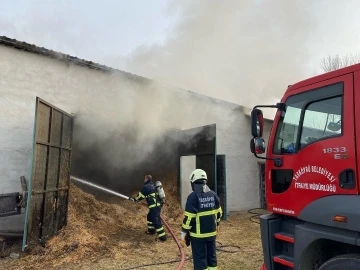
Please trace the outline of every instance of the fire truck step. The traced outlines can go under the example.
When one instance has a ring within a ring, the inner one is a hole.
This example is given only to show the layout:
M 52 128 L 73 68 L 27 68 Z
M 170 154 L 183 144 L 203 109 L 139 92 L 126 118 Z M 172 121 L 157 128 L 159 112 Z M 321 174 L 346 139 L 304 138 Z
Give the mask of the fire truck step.
M 273 261 L 279 264 L 292 268 L 294 267 L 293 258 L 290 257 L 285 255 L 278 255 L 280 256 L 275 256 L 273 257 Z
M 277 233 L 275 233 L 274 236 L 276 239 L 291 243 L 294 243 L 294 235 L 289 233 L 281 232 Z

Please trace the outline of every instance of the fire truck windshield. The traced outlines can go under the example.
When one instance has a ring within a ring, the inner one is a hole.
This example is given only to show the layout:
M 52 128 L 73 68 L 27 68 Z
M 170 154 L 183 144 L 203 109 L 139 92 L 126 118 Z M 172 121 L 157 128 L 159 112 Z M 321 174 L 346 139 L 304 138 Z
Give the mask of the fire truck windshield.
M 307 93 L 289 97 L 285 103 L 286 104 L 285 108 L 282 112 L 279 120 L 274 142 L 273 151 L 274 154 L 289 154 L 294 153 L 309 144 L 325 138 L 341 135 L 342 111 L 342 96 L 333 96 L 312 101 L 308 97 Z M 300 140 L 297 139 L 300 135 Z

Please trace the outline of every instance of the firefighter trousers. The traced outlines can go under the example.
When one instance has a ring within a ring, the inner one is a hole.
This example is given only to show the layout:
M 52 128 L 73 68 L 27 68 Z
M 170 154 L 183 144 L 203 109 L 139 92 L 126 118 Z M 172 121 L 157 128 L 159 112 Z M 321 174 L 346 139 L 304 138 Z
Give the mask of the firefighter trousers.
M 148 228 L 147 233 L 152 234 L 158 233 L 159 240 L 164 241 L 167 239 L 164 228 L 161 221 L 160 216 L 161 212 L 161 208 L 160 207 L 156 207 L 149 209 L 147 216 L 147 224 Z
M 192 236 L 191 241 L 192 254 L 193 258 L 194 270 L 202 270 L 207 269 L 212 270 L 216 270 L 218 269 L 217 265 L 216 246 L 216 238 L 214 237 L 198 239 L 193 237 Z

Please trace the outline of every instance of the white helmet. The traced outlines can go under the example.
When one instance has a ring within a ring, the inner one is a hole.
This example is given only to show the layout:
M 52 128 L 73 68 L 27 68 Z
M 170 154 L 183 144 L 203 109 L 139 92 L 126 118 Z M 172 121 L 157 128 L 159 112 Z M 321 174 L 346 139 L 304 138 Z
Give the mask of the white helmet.
M 207 181 L 207 175 L 205 171 L 201 169 L 197 169 L 195 170 L 191 173 L 191 174 L 189 178 L 190 178 L 190 182 L 193 183 L 198 180 L 203 180 Z

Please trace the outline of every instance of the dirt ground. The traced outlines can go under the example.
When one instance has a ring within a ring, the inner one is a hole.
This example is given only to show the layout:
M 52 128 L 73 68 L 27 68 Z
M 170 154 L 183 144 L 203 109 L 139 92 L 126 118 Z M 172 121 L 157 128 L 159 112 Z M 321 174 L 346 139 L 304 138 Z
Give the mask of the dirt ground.
M 0 269 L 16 270 L 27 269 L 115 269 L 175 269 L 180 262 L 175 262 L 171 264 L 155 265 L 144 267 L 136 267 L 141 265 L 179 260 L 180 256 L 175 242 L 168 231 L 169 240 L 164 243 L 155 240 L 155 236 L 145 235 L 147 209 L 141 205 L 130 201 L 114 200 L 110 203 L 99 202 L 91 195 L 72 185 L 70 194 L 68 226 L 62 230 L 54 237 L 48 241 L 46 247 L 37 247 L 26 253 L 21 255 L 20 259 L 0 258 Z M 253 214 L 242 212 L 240 213 L 230 213 L 228 220 L 222 222 L 218 239 L 218 248 L 223 249 L 218 251 L 218 264 L 220 269 L 242 269 L 246 270 L 259 269 L 262 261 L 262 254 L 260 238 L 259 225 L 249 220 Z M 177 192 L 169 182 L 167 186 L 164 182 L 164 187 L 167 192 L 167 199 L 168 205 L 164 205 L 163 216 L 178 238 L 179 238 L 183 212 L 177 202 Z M 19 252 L 20 244 L 15 245 L 7 250 L 5 256 L 12 251 Z M 191 248 L 183 245 L 186 258 L 191 257 Z M 183 269 L 192 269 L 192 260 L 188 259 Z

